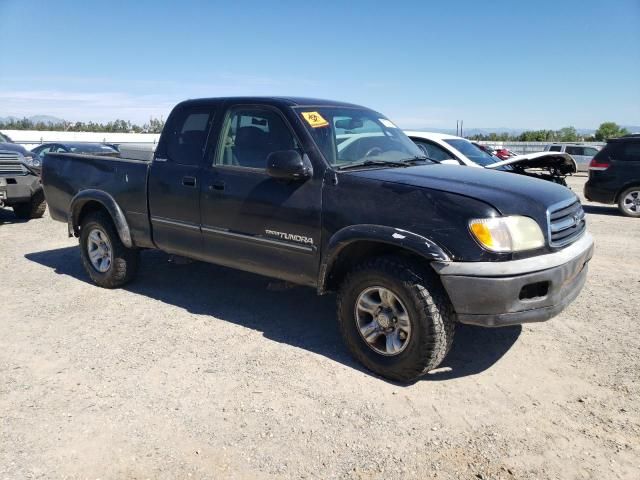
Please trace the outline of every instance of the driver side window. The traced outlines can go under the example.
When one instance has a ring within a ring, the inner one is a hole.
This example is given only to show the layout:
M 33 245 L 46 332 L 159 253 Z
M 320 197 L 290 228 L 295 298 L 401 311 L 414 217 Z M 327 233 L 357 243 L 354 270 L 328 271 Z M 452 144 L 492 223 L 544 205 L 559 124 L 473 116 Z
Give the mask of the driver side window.
M 455 159 L 453 155 L 449 153 L 443 148 L 441 147 L 426 141 L 414 140 L 417 146 L 424 152 L 426 156 L 433 160 L 437 161 L 441 161 L 449 159 Z
M 261 169 L 265 169 L 268 155 L 276 151 L 299 149 L 298 145 L 291 131 L 277 112 L 267 109 L 241 107 L 233 109 L 227 117 L 222 131 L 221 150 L 216 160 L 216 165 L 222 165 Z

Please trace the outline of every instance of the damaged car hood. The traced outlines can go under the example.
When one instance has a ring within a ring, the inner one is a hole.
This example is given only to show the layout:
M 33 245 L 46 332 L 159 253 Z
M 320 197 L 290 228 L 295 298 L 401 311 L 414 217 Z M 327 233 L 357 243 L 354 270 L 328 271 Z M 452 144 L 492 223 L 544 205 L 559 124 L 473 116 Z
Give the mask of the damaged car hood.
M 523 169 L 536 168 L 554 168 L 563 174 L 577 173 L 577 165 L 574 159 L 568 153 L 554 152 L 538 152 L 533 154 L 518 155 L 514 157 L 485 166 L 485 168 L 494 169 L 506 166 L 516 166 Z

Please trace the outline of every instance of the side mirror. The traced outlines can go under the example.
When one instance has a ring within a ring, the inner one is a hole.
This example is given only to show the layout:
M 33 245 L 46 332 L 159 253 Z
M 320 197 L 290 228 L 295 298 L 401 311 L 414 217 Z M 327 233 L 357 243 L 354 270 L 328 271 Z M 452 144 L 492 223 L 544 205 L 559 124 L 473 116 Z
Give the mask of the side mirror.
M 458 165 L 459 167 L 460 163 L 457 160 L 451 159 L 446 159 L 439 162 L 440 164 L 449 165 Z
M 313 173 L 313 168 L 307 156 L 301 156 L 299 152 L 295 150 L 283 150 L 270 153 L 267 158 L 267 174 L 273 178 L 287 180 L 303 180 L 311 177 Z

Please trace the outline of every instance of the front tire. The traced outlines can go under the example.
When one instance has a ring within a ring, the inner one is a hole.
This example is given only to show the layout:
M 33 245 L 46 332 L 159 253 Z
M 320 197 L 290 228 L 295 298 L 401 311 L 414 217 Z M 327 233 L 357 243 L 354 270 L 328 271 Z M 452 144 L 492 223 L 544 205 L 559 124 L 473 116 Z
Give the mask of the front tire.
M 455 327 L 455 313 L 446 293 L 434 273 L 412 261 L 408 261 L 400 257 L 391 256 L 374 258 L 362 264 L 349 273 L 341 285 L 338 297 L 338 314 L 342 336 L 352 355 L 368 369 L 388 379 L 404 382 L 409 382 L 437 367 L 451 348 Z
M 16 216 L 21 219 L 30 219 L 41 218 L 44 214 L 47 204 L 43 192 L 39 191 L 33 196 L 29 202 L 15 205 L 12 207 Z
M 640 186 L 634 186 L 622 192 L 619 197 L 618 204 L 618 208 L 621 213 L 626 216 L 636 218 L 640 218 Z
M 104 288 L 118 288 L 130 282 L 136 275 L 139 262 L 139 250 L 135 248 L 128 248 L 122 243 L 113 223 L 110 217 L 103 211 L 89 213 L 82 222 L 79 243 L 80 241 L 81 258 L 84 267 L 94 283 Z

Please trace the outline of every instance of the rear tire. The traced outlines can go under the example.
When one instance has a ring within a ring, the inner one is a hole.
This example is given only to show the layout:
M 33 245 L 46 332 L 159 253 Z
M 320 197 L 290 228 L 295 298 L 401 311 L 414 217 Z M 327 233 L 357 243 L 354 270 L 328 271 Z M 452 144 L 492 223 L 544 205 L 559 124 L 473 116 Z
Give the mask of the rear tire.
M 453 341 L 455 326 L 455 313 L 448 297 L 435 273 L 400 257 L 391 256 L 374 258 L 360 265 L 347 275 L 340 288 L 338 296 L 338 314 L 342 336 L 352 355 L 368 369 L 388 379 L 404 382 L 409 382 L 437 367 L 447 354 Z M 374 314 L 369 313 L 368 309 L 375 305 Z M 406 328 L 401 324 L 409 324 Z
M 634 186 L 624 191 L 619 195 L 618 204 L 618 209 L 623 215 L 634 218 L 640 218 L 640 186 Z
M 139 263 L 139 250 L 135 248 L 128 248 L 123 244 L 109 215 L 101 211 L 89 213 L 82 221 L 79 241 L 83 266 L 95 284 L 104 288 L 118 288 L 132 281 L 137 272 Z
M 13 207 L 14 212 L 17 217 L 21 219 L 30 219 L 41 218 L 46 210 L 46 201 L 43 192 L 39 191 L 33 196 L 29 202 L 15 205 Z

